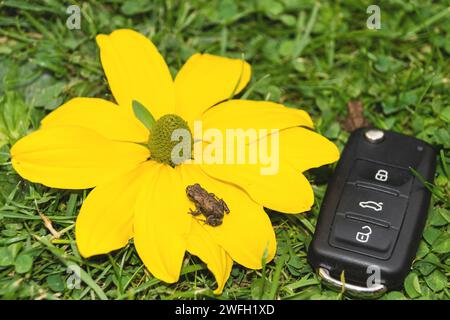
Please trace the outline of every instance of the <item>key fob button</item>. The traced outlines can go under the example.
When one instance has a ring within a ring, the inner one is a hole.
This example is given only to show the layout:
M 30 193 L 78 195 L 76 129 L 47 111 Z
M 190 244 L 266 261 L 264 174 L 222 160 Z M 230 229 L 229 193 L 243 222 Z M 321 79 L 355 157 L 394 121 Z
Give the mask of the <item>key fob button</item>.
M 390 226 L 395 229 L 400 229 L 406 211 L 408 200 L 408 198 L 395 196 L 387 193 L 353 185 L 346 185 L 340 200 L 337 211 L 338 212 L 346 214 L 351 214 L 359 217 L 359 220 L 386 222 L 388 226 Z
M 355 163 L 351 170 L 348 182 L 356 184 L 380 187 L 382 191 L 385 187 L 387 191 L 392 190 L 393 194 L 397 193 L 408 196 L 410 191 L 411 186 L 413 179 L 413 175 L 407 170 L 380 164 L 371 161 L 358 159 Z
M 341 214 L 337 214 L 335 220 L 330 238 L 330 244 L 336 247 L 376 257 L 382 259 L 388 259 L 390 255 L 397 236 L 397 231 L 389 228 L 385 228 L 368 222 L 350 219 Z

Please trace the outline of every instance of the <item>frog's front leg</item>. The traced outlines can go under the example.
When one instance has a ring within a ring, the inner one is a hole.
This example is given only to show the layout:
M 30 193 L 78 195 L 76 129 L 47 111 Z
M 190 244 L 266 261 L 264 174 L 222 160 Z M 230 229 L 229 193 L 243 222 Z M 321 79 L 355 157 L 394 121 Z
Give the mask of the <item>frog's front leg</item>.
M 201 214 L 200 210 L 196 209 L 195 211 L 190 208 L 189 209 L 189 213 L 193 216 L 197 216 Z

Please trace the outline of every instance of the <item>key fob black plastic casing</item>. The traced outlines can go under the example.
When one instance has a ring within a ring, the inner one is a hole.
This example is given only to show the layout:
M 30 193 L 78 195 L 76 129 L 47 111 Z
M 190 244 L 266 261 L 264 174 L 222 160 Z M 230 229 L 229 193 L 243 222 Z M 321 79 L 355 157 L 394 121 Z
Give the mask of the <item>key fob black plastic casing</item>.
M 410 169 L 415 169 L 426 181 L 433 181 L 436 164 L 436 153 L 432 146 L 421 140 L 393 132 L 363 128 L 353 132 L 342 153 L 333 176 L 329 184 L 323 201 L 314 236 L 308 251 L 308 260 L 315 269 L 325 268 L 334 279 L 339 279 L 344 270 L 345 281 L 360 286 L 365 286 L 373 266 L 378 268 L 381 282 L 388 290 L 401 288 L 417 251 L 427 216 L 431 195 L 429 191 Z M 369 133 L 376 133 L 373 137 Z

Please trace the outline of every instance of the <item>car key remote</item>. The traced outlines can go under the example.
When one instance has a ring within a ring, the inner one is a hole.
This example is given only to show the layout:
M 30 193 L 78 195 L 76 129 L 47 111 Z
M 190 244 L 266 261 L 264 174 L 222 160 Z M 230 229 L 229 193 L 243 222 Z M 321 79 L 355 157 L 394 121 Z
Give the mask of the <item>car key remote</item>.
M 364 128 L 354 131 L 343 151 L 333 176 L 329 184 L 323 201 L 314 236 L 308 251 L 308 260 L 325 282 L 337 287 L 345 286 L 346 291 L 361 296 L 375 296 L 389 289 L 401 288 L 417 251 L 427 216 L 431 194 L 410 168 L 415 169 L 426 181 L 432 181 L 435 173 L 436 161 L 436 154 L 432 146 L 418 139 L 393 132 Z M 343 270 L 345 281 L 340 281 Z M 369 277 L 374 274 L 378 279 Z

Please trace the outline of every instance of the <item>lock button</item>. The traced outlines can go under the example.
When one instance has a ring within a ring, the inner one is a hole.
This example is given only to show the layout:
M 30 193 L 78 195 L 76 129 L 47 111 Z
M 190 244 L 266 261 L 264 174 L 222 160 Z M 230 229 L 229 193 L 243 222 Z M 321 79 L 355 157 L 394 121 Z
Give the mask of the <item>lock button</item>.
M 395 230 L 390 228 L 386 228 L 375 224 L 350 218 L 344 214 L 338 213 L 335 217 L 334 223 L 330 237 L 330 243 L 332 246 L 348 250 L 353 251 L 383 259 L 389 258 L 397 237 L 398 232 Z
M 400 194 L 408 197 L 413 180 L 413 176 L 408 170 L 389 166 L 376 163 L 371 161 L 358 159 L 355 163 L 351 171 L 348 181 L 348 183 L 370 187 L 396 195 Z

